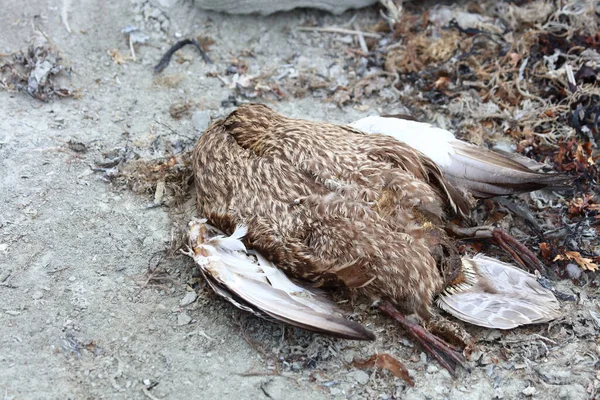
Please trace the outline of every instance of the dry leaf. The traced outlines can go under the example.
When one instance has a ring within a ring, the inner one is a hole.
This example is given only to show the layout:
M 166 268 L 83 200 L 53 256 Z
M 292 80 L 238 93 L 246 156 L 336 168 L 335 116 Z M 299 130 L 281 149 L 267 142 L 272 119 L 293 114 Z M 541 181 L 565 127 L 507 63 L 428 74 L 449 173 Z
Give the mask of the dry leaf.
M 550 258 L 552 251 L 549 244 L 547 242 L 543 242 L 539 245 L 542 257 L 543 258 L 546 260 Z
M 361 369 L 366 368 L 371 368 L 375 366 L 379 368 L 388 370 L 395 376 L 402 379 L 407 382 L 410 386 L 414 386 L 414 380 L 409 376 L 408 371 L 405 366 L 401 363 L 394 357 L 389 354 L 376 354 L 367 360 L 363 361 L 355 361 L 351 364 L 354 366 Z
M 119 50 L 115 49 L 112 49 L 107 51 L 108 55 L 112 57 L 114 63 L 121 65 L 126 64 L 127 60 L 127 59 Z
M 598 269 L 598 265 L 591 260 L 593 259 L 583 257 L 579 252 L 573 251 L 566 251 L 564 255 L 559 255 L 555 257 L 553 261 L 562 260 L 573 260 L 584 270 L 596 271 Z
M 450 78 L 443 76 L 441 77 L 440 77 L 435 81 L 434 86 L 436 89 L 441 90 L 446 89 L 451 82 Z

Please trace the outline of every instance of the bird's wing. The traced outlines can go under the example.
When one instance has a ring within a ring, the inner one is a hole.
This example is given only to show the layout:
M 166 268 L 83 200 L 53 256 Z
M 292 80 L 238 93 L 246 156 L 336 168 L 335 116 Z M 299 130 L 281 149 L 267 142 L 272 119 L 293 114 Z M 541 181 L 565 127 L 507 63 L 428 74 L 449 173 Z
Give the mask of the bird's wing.
M 558 302 L 551 291 L 541 286 L 534 275 L 513 266 L 485 256 L 478 255 L 471 259 L 463 259 L 463 263 L 470 264 L 475 271 L 474 283 L 469 287 L 461 289 L 450 288 L 438 297 L 437 302 L 438 306 L 449 313 L 462 320 L 480 326 L 499 329 L 510 329 L 522 325 L 546 322 L 550 321 L 560 316 L 560 307 Z
M 371 116 L 354 122 L 350 126 L 368 133 L 376 133 L 389 135 L 421 152 L 435 162 L 447 178 L 458 187 L 464 188 L 477 197 L 483 198 L 532 191 L 549 187 L 557 189 L 569 189 L 568 182 L 573 180 L 562 174 L 538 172 L 544 165 L 517 154 L 506 154 L 479 147 L 463 141 L 457 140 L 451 132 L 435 127 L 430 124 L 407 120 L 395 117 L 381 117 Z
M 227 237 L 220 236 L 209 238 L 203 234 L 203 220 L 195 220 L 190 223 L 189 231 L 191 248 L 190 254 L 206 276 L 209 283 L 216 292 L 241 309 L 311 331 L 349 339 L 366 340 L 374 340 L 374 335 L 361 325 L 343 317 L 338 307 L 328 299 L 296 284 L 261 255 L 257 254 L 258 264 L 243 250 L 240 233 L 245 230 L 236 229 L 237 234 Z
M 459 319 L 472 324 L 489 328 L 500 329 L 511 329 L 523 325 L 546 322 L 555 319 L 560 314 L 542 304 L 531 302 L 520 296 L 507 296 L 503 294 L 465 292 L 447 296 L 443 295 L 438 298 L 437 305 L 442 309 Z
M 375 147 L 369 152 L 369 156 L 390 162 L 399 168 L 409 172 L 420 178 L 429 182 L 449 204 L 456 213 L 466 217 L 470 211 L 470 206 L 463 193 L 458 192 L 443 174 L 443 167 L 451 164 L 450 154 L 453 148 L 449 145 L 449 140 L 455 138 L 450 132 L 422 123 L 395 118 L 367 117 L 350 125 L 351 128 L 360 133 L 379 134 L 374 136 L 386 137 L 386 141 L 380 141 L 381 146 Z M 427 135 L 422 131 L 427 129 Z
M 494 148 L 494 152 L 503 156 L 513 161 L 518 163 L 532 171 L 540 171 L 551 168 L 550 166 L 536 161 L 532 159 L 522 155 L 518 153 L 514 153 L 507 151 L 499 149 Z

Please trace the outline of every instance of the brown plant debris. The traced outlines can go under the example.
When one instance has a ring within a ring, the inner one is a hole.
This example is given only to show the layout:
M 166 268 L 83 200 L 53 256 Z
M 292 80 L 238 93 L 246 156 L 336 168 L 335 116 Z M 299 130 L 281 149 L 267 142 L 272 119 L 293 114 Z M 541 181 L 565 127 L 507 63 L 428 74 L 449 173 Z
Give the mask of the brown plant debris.
M 396 358 L 389 354 L 375 354 L 367 360 L 359 361 L 353 361 L 352 365 L 361 369 L 376 367 L 390 371 L 393 375 L 406 381 L 410 386 L 414 386 L 414 380 L 409 375 L 408 371 L 405 366 L 396 359 Z
M 566 251 L 563 255 L 559 255 L 555 257 L 553 261 L 562 260 L 572 260 L 576 262 L 583 270 L 596 271 L 598 268 L 598 264 L 594 263 L 592 259 L 590 258 L 583 257 L 579 252 L 575 251 Z
M 64 66 L 59 51 L 53 46 L 45 35 L 37 31 L 31 45 L 26 48 L 8 55 L 0 55 L 0 87 L 8 91 L 23 91 L 35 98 L 42 101 L 48 101 L 55 97 L 77 97 L 78 93 L 58 84 L 58 78 L 69 75 L 71 69 Z

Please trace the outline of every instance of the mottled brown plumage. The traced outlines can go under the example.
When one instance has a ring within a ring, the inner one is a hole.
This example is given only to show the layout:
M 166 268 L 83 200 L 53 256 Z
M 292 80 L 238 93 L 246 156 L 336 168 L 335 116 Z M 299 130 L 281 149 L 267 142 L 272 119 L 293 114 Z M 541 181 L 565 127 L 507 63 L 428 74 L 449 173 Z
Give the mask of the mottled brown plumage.
M 526 273 L 519 274 L 490 259 L 462 259 L 442 228 L 447 214 L 468 215 L 468 201 L 447 182 L 438 168 L 428 157 L 389 136 L 363 133 L 350 127 L 286 118 L 261 105 L 244 105 L 223 120 L 217 121 L 200 137 L 193 153 L 198 213 L 220 229 L 230 234 L 237 228 L 244 227 L 246 245 L 262 254 L 291 277 L 306 281 L 315 286 L 335 286 L 380 302 L 379 309 L 399 322 L 443 365 L 451 371 L 462 362 L 461 353 L 405 318 L 397 309 L 416 313 L 424 319 L 429 318 L 433 297 L 446 288 L 438 301 L 444 309 L 473 323 L 505 329 L 522 324 L 546 321 L 556 317 L 558 306 L 553 297 L 537 284 L 535 277 Z M 222 255 L 224 262 L 212 270 L 229 289 L 227 298 L 236 304 L 232 296 L 253 298 L 254 277 L 266 289 L 264 298 L 271 295 L 266 267 L 253 272 L 253 266 L 240 270 L 238 255 L 212 247 L 204 240 L 191 241 L 192 254 L 203 270 L 209 270 L 203 255 L 206 251 Z M 344 337 L 371 338 L 351 324 L 325 327 L 298 317 L 295 325 Z M 505 272 L 507 285 L 495 289 L 487 271 Z M 267 302 L 262 298 L 254 305 L 271 316 Z M 519 285 L 509 290 L 510 282 L 524 284 L 523 292 L 519 294 Z M 289 301 L 287 296 L 273 287 L 273 294 Z M 290 322 L 294 313 L 286 313 L 279 320 Z M 506 234 L 497 234 L 500 244 L 508 240 Z M 228 273 L 226 264 L 240 272 Z M 473 270 L 478 262 L 482 263 L 482 271 Z M 304 309 L 309 319 L 314 312 Z
M 467 204 L 444 179 L 435 165 L 419 153 L 391 138 L 381 135 L 365 135 L 348 127 L 286 118 L 261 105 L 246 105 L 239 108 L 224 120 L 216 122 L 200 138 L 194 151 L 198 212 L 218 227 L 230 233 L 236 225 L 248 226 L 247 244 L 267 256 L 290 275 L 320 285 L 337 285 L 374 299 L 388 299 L 405 310 L 427 319 L 433 296 L 442 290 L 445 282 L 455 278 L 460 261 L 457 256 L 445 279 L 438 269 L 431 248 L 452 249 L 443 232 L 434 226 L 444 218 L 443 205 L 450 211 L 467 212 Z

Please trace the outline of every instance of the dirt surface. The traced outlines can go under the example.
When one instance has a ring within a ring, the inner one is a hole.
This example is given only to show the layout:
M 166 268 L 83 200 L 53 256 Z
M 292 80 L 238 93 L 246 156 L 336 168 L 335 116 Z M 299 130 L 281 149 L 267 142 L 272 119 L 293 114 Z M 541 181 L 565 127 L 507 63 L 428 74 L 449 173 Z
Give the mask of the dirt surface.
M 0 90 L 0 394 L 4 399 L 163 398 L 376 398 L 544 398 L 579 399 L 592 398 L 598 389 L 598 310 L 593 288 L 575 286 L 569 281 L 554 282 L 560 290 L 581 295 L 578 302 L 563 302 L 565 317 L 553 324 L 502 332 L 466 327 L 478 341 L 470 362 L 473 371 L 452 377 L 403 336 L 397 327 L 363 304 L 355 305 L 379 339 L 367 344 L 313 335 L 250 317 L 211 295 L 195 278 L 191 262 L 183 257 L 164 257 L 164 250 L 172 247 L 183 218 L 173 218 L 174 208 L 156 206 L 151 195 L 137 195 L 107 180 L 108 172 L 97 167 L 126 147 L 140 158 L 160 158 L 179 148 L 188 148 L 208 123 L 234 109 L 229 97 L 247 89 L 229 67 L 257 75 L 267 69 L 287 76 L 310 71 L 345 85 L 343 51 L 355 37 L 297 31 L 299 25 L 367 27 L 380 20 L 377 8 L 370 8 L 335 16 L 316 11 L 302 10 L 269 16 L 228 16 L 198 10 L 192 3 L 163 0 L 48 2 L 5 0 L 0 15 L 0 53 L 10 54 L 26 47 L 41 34 L 60 55 L 65 70 L 57 74 L 55 86 L 69 89 L 40 101 L 18 90 Z M 273 85 L 263 89 L 261 99 L 288 116 L 345 123 L 373 113 L 404 113 L 403 104 L 391 101 L 393 90 L 381 87 L 378 95 L 341 107 L 324 96 L 282 96 Z M 198 35 L 211 38 L 215 43 L 206 47 L 214 64 L 208 66 L 191 46 L 179 52 L 161 76 L 153 74 L 153 67 L 175 40 Z M 353 367 L 353 359 L 368 359 L 374 353 L 391 353 L 406 364 L 417 385 L 410 387 L 386 371 Z M 148 41 L 135 45 L 135 61 L 123 27 L 136 26 Z

